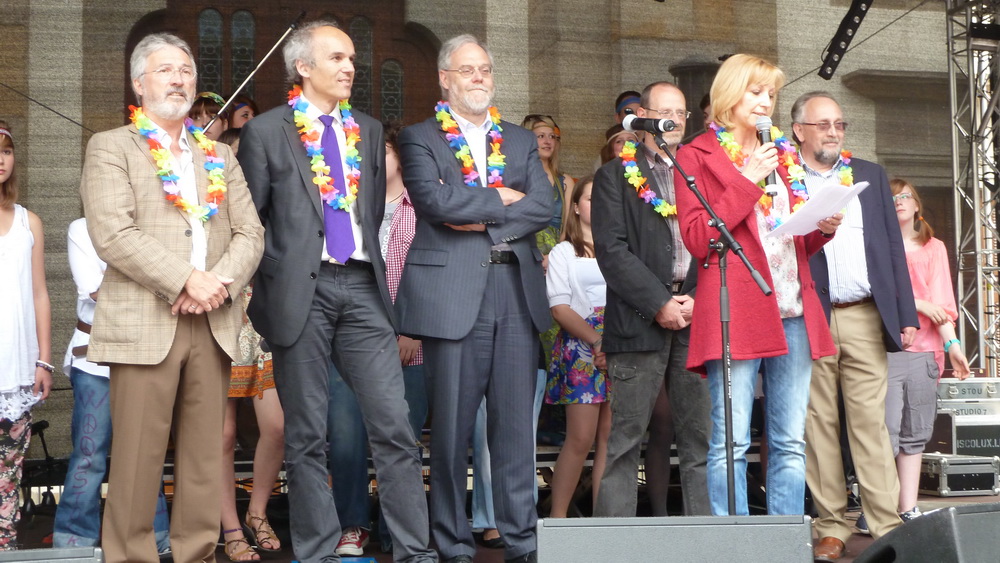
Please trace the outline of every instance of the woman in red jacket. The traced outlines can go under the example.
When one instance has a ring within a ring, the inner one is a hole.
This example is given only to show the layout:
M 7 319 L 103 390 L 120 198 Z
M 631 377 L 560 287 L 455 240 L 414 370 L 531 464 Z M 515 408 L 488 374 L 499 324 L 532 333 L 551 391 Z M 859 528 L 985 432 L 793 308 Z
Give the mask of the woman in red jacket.
M 807 261 L 833 235 L 842 218 L 838 214 L 817 223 L 818 230 L 804 236 L 766 236 L 808 197 L 795 148 L 775 127 L 771 132 L 775 143 L 759 144 L 756 128 L 758 118 L 772 115 L 776 94 L 784 82 L 784 73 L 771 63 L 750 55 L 733 55 L 720 68 L 711 88 L 712 122 L 708 130 L 679 151 L 678 159 L 685 172 L 696 177 L 697 185 L 774 292 L 765 297 L 735 254 L 728 259 L 727 284 L 730 292 L 733 417 L 737 514 L 747 514 L 745 454 L 750 442 L 749 424 L 758 370 L 764 373 L 768 446 L 767 501 L 769 514 L 803 514 L 805 471 L 804 432 L 812 359 L 835 353 L 828 324 L 816 292 Z M 708 375 L 712 406 L 713 429 L 708 457 L 708 485 L 713 514 L 728 514 L 719 299 L 720 283 L 717 254 L 709 249 L 709 241 L 720 237 L 709 224 L 706 210 L 689 190 L 678 188 L 677 200 L 682 236 L 694 259 L 710 265 L 699 271 L 687 368 Z M 763 188 L 769 174 L 776 169 L 783 183 L 772 197 Z M 684 180 L 678 173 L 674 184 L 682 186 Z

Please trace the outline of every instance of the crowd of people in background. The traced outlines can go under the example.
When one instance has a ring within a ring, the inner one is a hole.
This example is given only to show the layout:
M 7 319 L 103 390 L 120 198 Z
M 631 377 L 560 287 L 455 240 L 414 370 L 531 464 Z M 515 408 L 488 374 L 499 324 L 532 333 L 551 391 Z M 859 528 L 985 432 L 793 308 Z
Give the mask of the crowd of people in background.
M 700 107 L 705 132 L 687 140 L 692 115 L 682 90 L 665 80 L 619 94 L 595 171 L 574 179 L 559 161 L 563 132 L 551 115 L 529 114 L 516 126 L 494 106 L 494 56 L 475 36 L 461 35 L 442 44 L 437 67 L 443 100 L 418 124 L 382 123 L 350 107 L 355 51 L 350 37 L 331 22 L 315 21 L 295 29 L 283 47 L 290 103 L 261 113 L 250 98 L 195 91 L 197 69 L 189 45 L 171 34 L 148 35 L 131 53 L 130 76 L 138 102 L 128 126 L 94 135 L 88 145 L 80 189 L 86 215 L 68 228 L 68 255 L 77 292 L 77 325 L 62 365 L 73 386 L 72 455 L 54 526 L 54 547 L 102 545 L 108 561 L 211 560 L 220 534 L 227 558 L 244 562 L 284 548 L 266 514 L 282 466 L 287 480 L 291 548 L 302 563 L 362 554 L 372 538 L 397 561 L 470 563 L 478 544 L 503 549 L 506 562 L 537 561 L 536 433 L 542 404 L 565 407 L 565 438 L 552 474 L 549 518 L 567 518 L 591 450 L 593 515 L 636 516 L 639 468 L 644 465 L 652 514 L 666 516 L 671 444 L 677 443 L 684 515 L 748 514 L 746 468 L 753 405 L 763 383 L 767 513 L 802 515 L 807 484 L 815 500 L 816 560 L 838 560 L 851 533 L 839 434 L 843 415 L 865 510 L 856 527 L 877 537 L 920 515 L 916 502 L 920 457 L 933 425 L 935 386 L 948 358 L 958 378 L 971 372 L 954 327 L 957 313 L 945 247 L 924 219 L 917 187 L 844 150 L 847 123 L 833 95 L 811 91 L 793 103 L 790 136 L 772 126 L 769 141 L 758 136 L 760 117 L 771 118 L 785 74 L 769 61 L 742 53 L 725 59 Z M 14 132 L 0 120 L 0 290 L 8 299 L 0 331 L 0 549 L 16 548 L 18 487 L 34 404 L 46 398 L 52 385 L 50 306 L 45 280 L 42 221 L 18 203 Z M 259 429 L 249 506 L 241 519 L 233 488 L 237 406 L 250 402 Z M 804 235 L 770 234 L 817 192 L 849 188 L 863 179 L 870 186 Z M 731 301 L 724 306 L 711 212 L 721 217 L 770 292 L 761 291 L 751 271 L 731 256 L 728 271 Z M 722 309 L 730 316 L 733 467 L 727 464 Z M 673 121 L 677 129 L 660 135 L 623 128 L 626 115 Z M 162 488 L 162 463 L 172 436 L 176 469 L 170 518 Z M 421 471 L 421 437 L 431 424 L 429 500 Z M 476 481 L 471 525 L 465 509 L 471 445 Z M 369 514 L 369 456 L 378 482 L 380 513 Z M 101 523 L 101 483 L 112 451 L 107 501 Z M 705 200 L 697 199 L 677 166 L 695 178 Z M 729 470 L 735 471 L 734 507 L 729 495 Z

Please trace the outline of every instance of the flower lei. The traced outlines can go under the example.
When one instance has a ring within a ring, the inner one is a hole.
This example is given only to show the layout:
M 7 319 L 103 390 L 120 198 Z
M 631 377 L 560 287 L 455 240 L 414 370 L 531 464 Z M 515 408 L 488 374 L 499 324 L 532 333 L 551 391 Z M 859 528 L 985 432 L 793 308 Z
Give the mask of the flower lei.
M 635 188 L 639 197 L 653 206 L 654 210 L 665 218 L 676 215 L 677 207 L 660 198 L 648 185 L 648 180 L 642 174 L 636 161 L 637 143 L 630 140 L 625 142 L 619 156 L 625 169 L 624 176 L 629 184 Z
M 776 127 L 772 125 L 771 136 L 778 150 L 779 170 L 784 166 L 783 179 L 791 188 L 793 198 L 790 202 L 791 212 L 795 212 L 810 198 L 804 182 L 806 174 L 797 151 L 788 138 Z M 748 158 L 731 132 L 726 131 L 724 127 L 712 122 L 709 127 L 716 133 L 718 142 L 733 164 L 739 167 L 744 166 Z M 853 171 L 849 165 L 851 157 L 851 152 L 844 149 L 841 153 L 842 163 L 837 173 L 841 184 L 849 187 L 853 185 Z M 768 224 L 773 230 L 783 222 L 780 218 L 770 216 L 773 198 L 764 193 L 759 201 Z M 763 179 L 759 184 L 762 189 L 766 187 Z
M 227 190 L 224 173 L 225 164 L 223 159 L 217 156 L 215 149 L 216 142 L 206 137 L 202 129 L 194 125 L 190 119 L 184 119 L 186 130 L 195 138 L 197 145 L 206 155 L 204 166 L 210 183 L 207 188 L 206 205 L 200 205 L 188 201 L 180 196 L 180 189 L 177 183 L 179 177 L 173 171 L 174 159 L 172 153 L 163 144 L 165 133 L 146 116 L 141 107 L 129 106 L 131 120 L 142 136 L 146 138 L 149 149 L 157 167 L 157 174 L 161 179 L 167 200 L 184 212 L 204 222 L 218 213 L 218 206 L 224 201 Z
M 326 163 L 320 141 L 321 136 L 313 120 L 306 113 L 310 103 L 302 97 L 301 85 L 295 85 L 288 93 L 288 105 L 293 108 L 293 116 L 302 142 L 310 159 L 310 168 L 315 174 L 313 181 L 320 189 L 321 200 L 334 209 L 347 210 L 356 199 L 361 174 L 360 163 L 362 159 L 357 149 L 357 145 L 360 140 L 360 128 L 350 111 L 351 106 L 348 100 L 340 100 L 338 106 L 341 113 L 346 141 L 344 159 L 346 167 L 347 193 L 341 193 L 335 186 L 334 180 L 329 176 L 330 168 Z
M 451 148 L 455 150 L 455 156 L 460 162 L 465 184 L 471 187 L 479 187 L 478 180 L 479 176 L 468 144 L 451 113 L 450 104 L 445 101 L 440 101 L 435 105 L 436 119 L 444 132 Z M 503 140 L 500 124 L 501 116 L 496 107 L 490 105 L 488 109 L 492 125 L 489 132 L 491 152 L 487 157 L 487 186 L 493 188 L 504 187 L 503 180 L 503 174 L 505 167 L 505 157 L 501 151 Z

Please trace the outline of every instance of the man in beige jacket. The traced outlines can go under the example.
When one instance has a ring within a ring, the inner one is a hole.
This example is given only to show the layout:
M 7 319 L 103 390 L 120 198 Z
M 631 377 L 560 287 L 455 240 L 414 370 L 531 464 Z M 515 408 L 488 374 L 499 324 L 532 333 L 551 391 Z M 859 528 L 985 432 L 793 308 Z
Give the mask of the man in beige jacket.
M 158 560 L 152 525 L 159 482 L 171 427 L 174 431 L 175 488 L 171 534 L 174 562 L 213 561 L 220 517 L 220 482 L 223 416 L 229 381 L 231 358 L 237 354 L 237 338 L 244 313 L 229 295 L 238 295 L 256 269 L 263 247 L 263 232 L 240 168 L 227 145 L 197 140 L 184 122 L 195 95 L 196 69 L 189 46 L 174 35 L 156 33 L 140 41 L 131 57 L 132 86 L 142 107 L 133 111 L 133 124 L 94 135 L 87 146 L 81 190 L 89 231 L 99 256 L 108 264 L 95 315 L 87 359 L 111 365 L 111 403 L 114 438 L 102 542 L 108 562 L 153 562 Z

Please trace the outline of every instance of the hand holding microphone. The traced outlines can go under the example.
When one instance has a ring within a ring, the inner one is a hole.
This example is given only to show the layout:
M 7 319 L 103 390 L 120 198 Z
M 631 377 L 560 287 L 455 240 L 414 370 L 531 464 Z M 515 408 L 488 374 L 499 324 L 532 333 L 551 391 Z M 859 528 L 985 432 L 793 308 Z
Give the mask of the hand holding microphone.
M 766 178 L 765 193 L 774 198 L 778 193 L 778 189 L 783 185 L 778 177 L 776 169 L 778 164 L 777 155 L 777 151 L 773 143 L 771 136 L 772 120 L 766 116 L 758 116 L 756 123 L 756 127 L 759 141 L 761 145 L 754 153 L 751 157 L 751 161 L 755 160 L 754 157 L 759 157 L 756 162 L 760 167 L 770 171 Z

